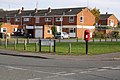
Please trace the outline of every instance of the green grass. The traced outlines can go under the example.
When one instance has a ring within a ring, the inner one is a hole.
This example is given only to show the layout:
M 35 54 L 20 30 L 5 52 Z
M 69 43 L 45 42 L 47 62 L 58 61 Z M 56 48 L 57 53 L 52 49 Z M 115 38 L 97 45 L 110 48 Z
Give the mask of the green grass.
M 87 52 L 91 55 L 103 54 L 116 52 L 120 52 L 120 42 L 96 42 L 92 43 L 94 42 L 89 42 L 89 52 Z M 69 47 L 69 42 L 64 43 L 60 42 L 61 43 L 56 43 L 56 54 L 65 55 L 85 55 L 85 46 L 86 48 L 85 44 L 86 46 L 85 42 L 79 42 L 71 43 L 71 53 L 68 53 Z M 17 46 L 16 50 L 21 51 L 26 51 L 35 52 L 35 44 L 27 44 L 27 48 L 28 49 L 24 50 L 24 44 L 17 44 Z M 47 46 L 42 46 L 42 52 L 49 52 L 50 48 Z M 11 49 L 14 50 L 14 45 L 8 45 L 7 49 Z M 37 51 L 38 53 L 39 51 L 39 46 L 38 44 Z M 1 48 L 5 48 L 5 46 L 3 45 L 1 46 L 0 47 Z

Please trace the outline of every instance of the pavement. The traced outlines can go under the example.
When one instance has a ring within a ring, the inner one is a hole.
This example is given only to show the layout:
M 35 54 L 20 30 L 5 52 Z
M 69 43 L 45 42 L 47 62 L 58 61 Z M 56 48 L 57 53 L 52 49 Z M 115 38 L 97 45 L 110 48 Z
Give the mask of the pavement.
M 87 61 L 88 59 L 88 61 L 92 60 L 90 61 L 95 60 L 120 60 L 120 52 L 112 53 L 97 55 L 81 55 L 77 56 L 69 55 L 58 55 L 54 53 L 55 54 L 49 53 L 39 53 L 27 52 L 23 52 L 10 50 L 4 49 L 0 49 L 0 55 L 7 55 L 12 56 L 27 57 L 35 58 L 48 59 L 60 59 L 64 60 L 62 59 L 67 60 L 83 60 Z

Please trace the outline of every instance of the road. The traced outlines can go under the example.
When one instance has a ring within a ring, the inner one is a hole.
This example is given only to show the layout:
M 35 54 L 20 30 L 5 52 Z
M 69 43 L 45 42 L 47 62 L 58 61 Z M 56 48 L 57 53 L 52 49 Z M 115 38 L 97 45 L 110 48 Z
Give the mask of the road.
M 55 59 L 53 58 L 47 59 L 48 58 L 44 59 L 40 58 L 24 57 L 15 56 L 5 55 L 0 55 L 0 80 L 120 80 L 120 61 L 118 60 L 86 60 L 62 59 Z

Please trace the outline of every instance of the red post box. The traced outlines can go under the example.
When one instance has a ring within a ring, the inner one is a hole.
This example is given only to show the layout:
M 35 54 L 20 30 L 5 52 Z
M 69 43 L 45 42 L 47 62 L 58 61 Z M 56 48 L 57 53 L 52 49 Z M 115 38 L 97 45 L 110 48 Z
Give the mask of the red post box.
M 88 29 L 84 31 L 84 39 L 86 42 L 86 54 L 88 54 L 88 42 L 90 39 L 90 29 L 89 31 Z
M 88 29 L 84 31 L 84 39 L 85 41 L 89 41 L 90 39 L 90 29 L 89 31 Z

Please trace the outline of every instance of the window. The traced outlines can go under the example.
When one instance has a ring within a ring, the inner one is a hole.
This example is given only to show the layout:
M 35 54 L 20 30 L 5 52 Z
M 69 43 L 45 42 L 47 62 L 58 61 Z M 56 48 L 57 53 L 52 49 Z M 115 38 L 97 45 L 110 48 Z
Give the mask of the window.
M 20 18 L 16 18 L 15 20 L 16 22 L 20 22 Z
M 13 32 L 17 32 L 17 28 L 15 28 L 14 27 Z
M 0 22 L 3 22 L 3 18 L 0 18 Z
M 7 23 L 10 23 L 10 17 L 7 17 Z
M 39 17 L 36 17 L 35 20 L 36 23 L 39 23 Z
M 82 15 L 80 18 L 80 22 L 84 22 L 84 17 Z
M 7 17 L 7 21 L 11 20 L 10 19 L 10 17 Z
M 60 17 L 55 19 L 57 20 L 55 21 L 62 21 L 64 19 Z
M 45 18 L 45 22 L 51 22 L 52 18 Z
M 110 22 L 110 26 L 112 26 L 113 28 L 114 24 L 114 20 L 111 19 Z
M 29 18 L 24 18 L 24 21 L 27 21 L 25 22 L 29 21 Z
M 75 33 L 75 28 L 70 28 L 70 33 Z
M 114 23 L 114 19 L 113 21 L 111 18 L 110 23 Z
M 1 28 L 1 32 L 4 32 L 2 33 L 7 32 L 7 29 L 5 28 Z
M 50 30 L 47 31 L 48 34 L 52 34 L 52 31 Z
M 74 16 L 70 16 L 69 19 L 69 23 L 73 23 L 74 21 Z

